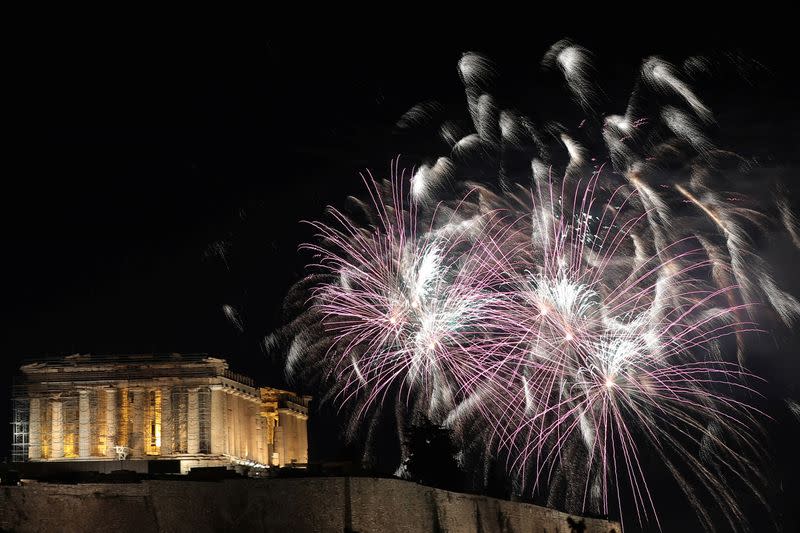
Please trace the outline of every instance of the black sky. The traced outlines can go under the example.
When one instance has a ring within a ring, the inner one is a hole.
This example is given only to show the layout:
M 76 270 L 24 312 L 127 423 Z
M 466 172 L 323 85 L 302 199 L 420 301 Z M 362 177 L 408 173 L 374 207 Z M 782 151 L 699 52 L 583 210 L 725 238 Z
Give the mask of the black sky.
M 790 27 L 766 23 L 737 27 L 722 24 L 658 27 L 653 19 L 640 23 L 533 24 L 524 32 L 500 24 L 474 27 L 428 21 L 362 27 L 316 26 L 272 20 L 265 28 L 184 24 L 59 26 L 32 30 L 12 46 L 6 111 L 10 119 L 2 197 L 3 265 L 1 367 L 4 397 L 13 372 L 23 357 L 68 353 L 207 352 L 227 357 L 234 367 L 266 384 L 282 385 L 280 370 L 260 349 L 259 339 L 281 323 L 281 297 L 303 271 L 303 259 L 296 250 L 309 234 L 297 221 L 320 216 L 324 207 L 360 190 L 358 172 L 368 166 L 383 173 L 392 156 L 409 148 L 391 134 L 397 117 L 417 101 L 434 98 L 459 105 L 462 95 L 455 64 L 464 50 L 483 51 L 498 60 L 512 95 L 531 94 L 541 56 L 554 41 L 567 36 L 594 51 L 611 112 L 619 112 L 641 59 L 655 53 L 674 60 L 709 51 L 738 50 L 766 66 L 749 84 L 713 86 L 708 97 L 720 117 L 721 135 L 729 145 L 759 158 L 766 168 L 782 172 L 795 192 L 794 169 L 798 169 L 798 77 Z M 770 257 L 783 280 L 798 288 L 792 269 L 796 256 L 777 248 Z M 208 247 L 221 239 L 234 244 L 229 271 L 206 254 Z M 237 306 L 245 320 L 244 334 L 231 327 L 220 309 L 226 303 Z M 777 372 L 786 388 L 796 381 L 797 363 L 783 362 Z M 782 361 L 795 356 L 789 335 L 773 350 Z M 5 424 L 0 438 L 9 443 Z

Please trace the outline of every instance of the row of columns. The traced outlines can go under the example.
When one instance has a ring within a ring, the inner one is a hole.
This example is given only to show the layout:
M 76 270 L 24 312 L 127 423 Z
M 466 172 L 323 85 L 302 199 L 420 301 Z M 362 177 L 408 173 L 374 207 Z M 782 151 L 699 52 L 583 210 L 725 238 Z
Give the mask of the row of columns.
M 211 386 L 211 453 L 227 455 L 243 459 L 247 459 L 265 464 L 269 464 L 269 452 L 266 438 L 265 421 L 260 414 L 260 401 L 242 393 L 219 386 Z
M 293 463 L 306 464 L 308 460 L 308 454 L 307 415 L 288 408 L 280 408 L 278 412 L 278 426 L 275 430 L 275 451 L 278 455 L 275 462 L 280 466 L 288 465 Z
M 267 440 L 269 420 L 260 415 L 261 403 L 248 395 L 219 385 L 212 385 L 202 413 L 200 392 L 197 387 L 187 389 L 185 414 L 172 400 L 172 387 L 161 387 L 160 392 L 160 456 L 183 451 L 172 448 L 175 441 L 185 442 L 185 452 L 189 454 L 207 453 L 232 456 L 265 464 L 307 463 L 307 415 L 288 409 L 280 409 L 272 447 Z M 116 455 L 113 444 L 127 445 L 133 458 L 145 455 L 147 449 L 145 425 L 149 406 L 149 392 L 144 389 L 125 389 L 101 388 L 103 410 L 98 409 L 92 418 L 90 389 L 79 390 L 78 401 L 77 456 L 83 458 L 92 457 L 93 439 L 100 438 L 106 443 L 105 456 L 112 458 Z M 57 459 L 65 456 L 64 404 L 61 399 L 31 398 L 29 408 L 29 459 L 42 459 L 44 409 L 49 409 L 50 450 L 47 458 Z M 131 393 L 130 401 L 125 395 L 118 406 L 117 395 L 119 390 Z M 181 423 L 176 423 L 176 416 L 186 416 L 185 435 Z M 118 427 L 120 422 L 130 422 L 130 427 Z
M 82 389 L 78 391 L 77 456 L 81 458 L 96 456 L 91 449 L 98 443 L 92 440 L 101 438 L 105 445 L 105 457 L 116 457 L 114 445 L 126 445 L 134 455 L 143 455 L 145 451 L 145 415 L 148 410 L 144 389 L 131 389 L 131 402 L 123 396 L 121 404 L 130 421 L 130 431 L 125 427 L 119 427 L 117 394 L 119 389 L 107 388 L 98 390 L 98 394 L 104 395 L 103 403 L 104 407 L 103 412 L 96 412 L 93 418 L 90 397 L 91 389 Z M 64 400 L 60 399 L 31 398 L 29 420 L 29 459 L 42 459 L 43 431 L 49 429 L 50 443 L 50 451 L 47 458 L 65 458 Z M 49 409 L 50 428 L 43 428 L 44 410 Z M 106 432 L 103 436 L 99 434 L 96 424 L 100 424 Z

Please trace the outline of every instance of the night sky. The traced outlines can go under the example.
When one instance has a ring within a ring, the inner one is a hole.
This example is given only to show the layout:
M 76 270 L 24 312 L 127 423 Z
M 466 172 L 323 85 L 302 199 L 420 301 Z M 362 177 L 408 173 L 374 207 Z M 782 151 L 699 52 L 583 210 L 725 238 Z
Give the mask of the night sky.
M 311 234 L 299 221 L 321 217 L 323 208 L 361 190 L 358 172 L 368 167 L 385 175 L 391 158 L 400 152 L 407 167 L 417 163 L 418 145 L 394 133 L 395 120 L 414 103 L 431 98 L 465 109 L 456 63 L 465 50 L 486 52 L 498 62 L 509 97 L 551 102 L 561 88 L 551 85 L 535 86 L 541 56 L 553 42 L 566 36 L 593 50 L 609 113 L 621 112 L 641 58 L 656 54 L 678 61 L 691 54 L 735 49 L 764 65 L 748 82 L 724 80 L 699 91 L 718 115 L 720 144 L 759 160 L 765 172 L 778 172 L 797 196 L 796 169 L 800 169 L 797 59 L 788 40 L 789 27 L 757 24 L 736 28 L 718 24 L 655 29 L 646 24 L 586 25 L 543 23 L 523 32 L 502 26 L 474 28 L 431 21 L 357 28 L 292 26 L 273 20 L 262 29 L 172 24 L 126 28 L 40 28 L 12 48 L 11 96 L 5 99 L 10 122 L 2 195 L 3 255 L 1 365 L 3 397 L 7 397 L 12 375 L 24 357 L 77 353 L 205 352 L 226 357 L 233 367 L 266 385 L 284 386 L 280 365 L 259 346 L 264 335 L 282 323 L 281 300 L 288 286 L 302 275 L 307 258 L 296 250 Z M 787 331 L 763 339 L 758 373 L 771 380 L 773 397 L 800 396 L 796 339 Z M 797 422 L 777 414 L 770 427 L 778 470 L 786 473 L 788 495 L 797 494 Z M 764 243 L 779 280 L 799 296 L 798 254 L 778 244 Z M 336 423 L 329 413 L 316 420 L 311 452 L 321 458 L 341 455 L 330 434 Z M 221 311 L 225 303 L 240 311 L 246 329 L 239 333 Z M 222 241 L 228 246 L 227 265 L 208 251 Z M 10 444 L 7 424 L 0 437 Z M 789 515 L 780 523 L 796 524 Z

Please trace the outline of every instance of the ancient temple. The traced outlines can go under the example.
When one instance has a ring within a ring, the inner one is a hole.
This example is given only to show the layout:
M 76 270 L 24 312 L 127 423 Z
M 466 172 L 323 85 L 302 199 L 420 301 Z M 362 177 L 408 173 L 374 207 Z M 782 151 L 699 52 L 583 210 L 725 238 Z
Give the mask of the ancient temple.
M 256 387 L 252 379 L 231 371 L 225 360 L 207 355 L 147 354 L 130 356 L 76 355 L 28 363 L 22 366 L 14 388 L 13 453 L 16 462 L 101 462 L 105 461 L 148 462 L 171 460 L 183 474 L 195 467 L 236 465 L 254 469 L 266 469 L 290 465 L 302 466 L 308 463 L 307 425 L 310 397 L 272 388 Z

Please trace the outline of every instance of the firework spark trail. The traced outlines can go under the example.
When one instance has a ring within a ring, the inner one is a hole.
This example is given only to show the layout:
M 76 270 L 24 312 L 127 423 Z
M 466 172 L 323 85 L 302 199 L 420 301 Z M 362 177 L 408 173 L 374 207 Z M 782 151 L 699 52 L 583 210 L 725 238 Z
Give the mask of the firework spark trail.
M 585 210 L 591 203 L 584 194 L 580 209 L 567 219 L 563 214 L 544 219 L 554 221 L 553 228 L 543 228 L 540 221 L 534 234 L 551 233 L 553 238 L 542 240 L 550 245 L 535 262 L 544 269 L 520 284 L 522 293 L 511 301 L 522 304 L 515 310 L 506 309 L 510 316 L 502 325 L 515 329 L 503 336 L 511 341 L 512 376 L 505 380 L 497 396 L 498 405 L 484 408 L 490 419 L 498 409 L 509 423 L 507 428 L 498 428 L 501 445 L 514 450 L 514 466 L 527 462 L 533 455 L 540 464 L 534 486 L 545 465 L 554 460 L 573 431 L 579 428 L 583 438 L 593 450 L 597 445 L 598 428 L 586 419 L 602 420 L 606 433 L 609 425 L 616 426 L 615 435 L 629 434 L 623 419 L 617 412 L 609 417 L 608 409 L 620 409 L 619 402 L 628 402 L 628 409 L 637 401 L 651 406 L 668 398 L 656 397 L 661 390 L 671 393 L 673 401 L 677 393 L 711 394 L 699 388 L 695 391 L 679 385 L 687 381 L 676 362 L 693 347 L 701 346 L 729 333 L 749 328 L 750 324 L 732 321 L 707 330 L 708 325 L 736 312 L 739 307 L 713 308 L 708 318 L 682 322 L 734 287 L 704 292 L 694 289 L 680 295 L 688 302 L 683 308 L 653 312 L 664 304 L 655 294 L 655 288 L 666 280 L 676 282 L 707 266 L 707 261 L 693 261 L 691 256 L 696 250 L 676 254 L 668 261 L 652 266 L 641 265 L 617 286 L 602 282 L 604 268 L 585 268 L 580 260 L 586 247 Z M 621 444 L 630 483 L 637 488 L 637 506 L 651 503 L 644 495 L 647 489 L 644 478 L 640 479 L 636 447 L 626 439 Z M 633 229 L 629 226 L 609 239 L 607 235 L 598 242 L 607 243 L 612 257 L 619 244 Z M 540 398 L 559 398 L 531 416 L 533 396 Z M 612 288 L 602 304 L 594 287 Z M 609 469 L 607 450 L 601 448 L 597 460 Z M 508 392 L 515 386 L 522 389 L 523 401 Z M 660 373 L 657 380 L 654 372 L 664 368 L 675 368 L 675 374 Z M 645 388 L 638 382 L 657 382 L 661 388 Z M 688 265 L 680 269 L 667 268 L 678 260 Z M 534 395 L 531 381 L 541 386 Z M 654 275 L 658 281 L 641 285 Z M 714 362 L 702 368 L 712 372 Z M 542 456 L 547 444 L 551 452 Z M 527 434 L 521 445 L 518 438 Z M 557 212 L 552 204 L 547 210 Z
M 419 236 L 414 207 L 405 211 L 399 182 L 389 185 L 390 207 L 383 205 L 384 195 L 378 183 L 368 177 L 367 183 L 378 210 L 379 223 L 370 232 L 356 226 L 338 211 L 332 211 L 339 227 L 314 224 L 326 246 L 309 246 L 319 257 L 319 266 L 338 277 L 338 283 L 322 285 L 315 290 L 314 299 L 328 331 L 336 338 L 330 349 L 337 352 L 336 376 L 347 383 L 342 390 L 345 401 L 363 388 L 369 391 L 363 410 L 384 396 L 394 383 L 405 381 L 408 387 L 424 387 L 432 402 L 441 402 L 446 409 L 452 408 L 453 384 L 466 382 L 473 365 L 471 358 L 458 359 L 453 355 L 466 351 L 466 336 L 477 334 L 493 322 L 491 300 L 485 297 L 498 272 L 489 270 L 478 252 L 481 247 L 470 247 L 466 241 L 474 221 L 460 220 L 446 231 L 425 227 Z M 490 217 L 484 216 L 483 224 L 490 223 Z M 466 246 L 467 252 L 457 251 Z
M 592 65 L 590 59 L 591 55 L 590 51 L 565 39 L 554 44 L 543 58 L 542 65 L 548 68 L 553 68 L 556 64 L 561 71 L 569 88 L 577 102 L 585 112 L 591 112 L 597 99 L 596 92 L 597 88 L 591 78 Z
M 289 295 L 298 314 L 282 333 L 289 345 L 286 372 L 292 378 L 316 374 L 330 397 L 352 410 L 351 432 L 355 435 L 363 424 L 370 439 L 381 412 L 394 412 L 403 459 L 408 454 L 402 434 L 405 423 L 423 417 L 452 429 L 464 457 L 487 462 L 501 454 L 521 489 L 543 492 L 554 502 L 563 486 L 574 487 L 561 504 L 572 511 L 621 512 L 623 501 L 630 500 L 639 523 L 659 522 L 642 455 L 656 456 L 672 474 L 706 526 L 712 527 L 712 514 L 704 503 L 710 495 L 734 528 L 745 520 L 728 485 L 731 478 L 744 482 L 758 495 L 757 483 L 749 481 L 761 452 L 756 430 L 761 413 L 746 402 L 757 394 L 743 366 L 746 334 L 764 329 L 754 320 L 756 307 L 772 309 L 787 326 L 800 314 L 800 303 L 778 286 L 754 250 L 748 227 L 765 231 L 777 225 L 759 209 L 727 201 L 709 177 L 721 156 L 704 131 L 714 117 L 676 67 L 656 57 L 645 61 L 624 115 L 605 116 L 599 136 L 606 146 L 610 164 L 599 163 L 563 125 L 541 124 L 503 105 L 491 93 L 498 80 L 495 64 L 480 54 L 468 53 L 458 62 L 470 119 L 464 123 L 445 121 L 438 130 L 450 151 L 406 175 L 395 162 L 389 182 L 364 176 L 368 198 L 352 200 L 354 214 L 331 208 L 329 223 L 315 222 L 316 242 L 305 247 L 315 255 L 314 272 Z M 591 81 L 590 53 L 576 44 L 561 40 L 545 55 L 544 67 L 558 67 L 579 106 L 588 113 L 600 92 Z M 397 124 L 403 131 L 442 117 L 442 106 L 428 102 L 412 107 Z M 781 195 L 775 208 L 785 229 L 796 240 L 798 222 Z M 514 185 L 507 169 L 523 167 L 506 159 L 527 156 L 527 183 Z M 649 91 L 669 101 L 643 117 Z M 495 175 L 495 183 L 467 181 L 477 175 Z M 550 155 L 560 151 L 566 155 L 560 168 L 551 162 Z M 738 363 L 730 361 L 725 351 L 735 343 Z M 687 172 L 671 172 L 677 157 Z M 708 69 L 698 57 L 686 65 Z M 686 218 L 687 203 L 701 216 Z

